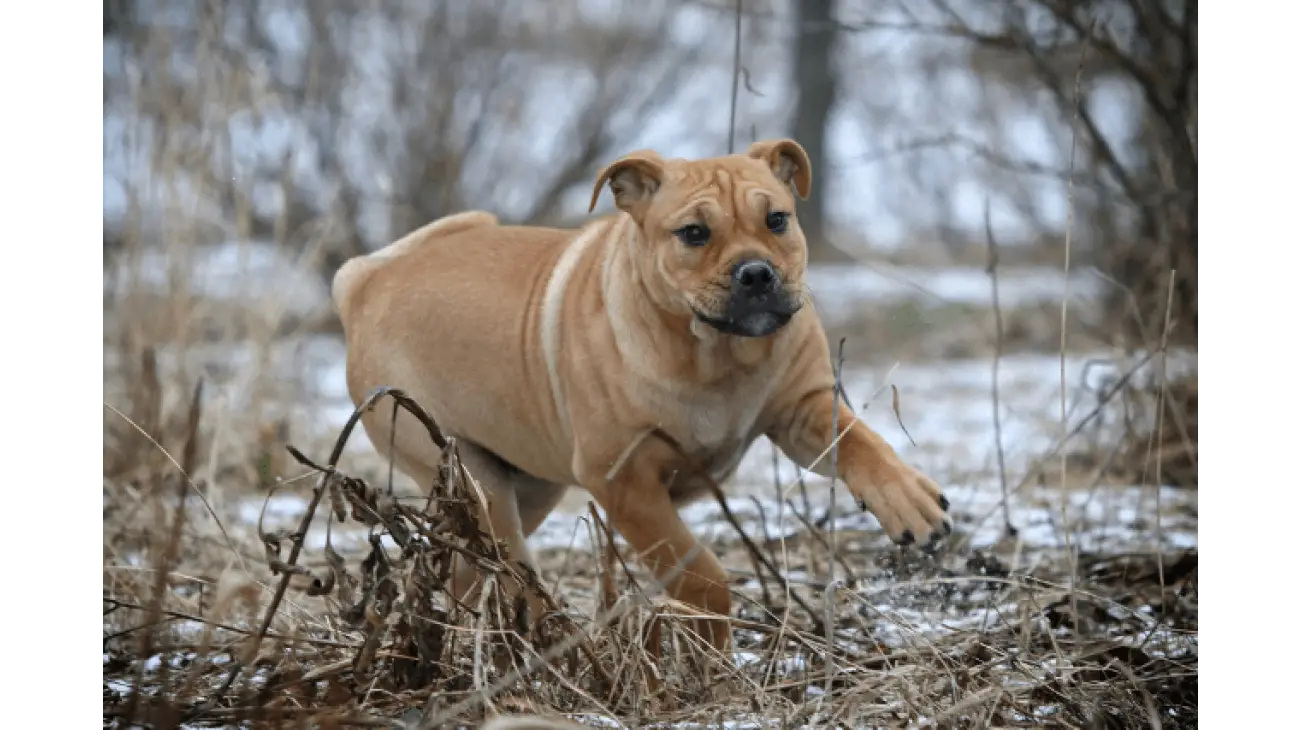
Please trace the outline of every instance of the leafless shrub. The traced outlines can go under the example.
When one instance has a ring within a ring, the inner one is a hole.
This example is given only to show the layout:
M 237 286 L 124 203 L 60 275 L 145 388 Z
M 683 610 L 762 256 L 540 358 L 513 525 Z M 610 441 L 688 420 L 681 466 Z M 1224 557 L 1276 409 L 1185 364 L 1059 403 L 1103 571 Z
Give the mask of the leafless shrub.
M 958 26 L 975 44 L 973 58 L 1001 71 L 993 72 L 1021 77 L 1047 92 L 1063 115 L 1073 109 L 1071 60 L 1090 50 L 1092 62 L 1084 64 L 1091 85 L 1116 83 L 1134 91 L 1140 122 L 1131 140 L 1116 139 L 1104 132 L 1087 103 L 1079 107 L 1080 136 L 1089 155 L 1087 186 L 1095 196 L 1095 205 L 1087 223 L 1102 234 L 1096 245 L 1097 266 L 1118 283 L 1109 303 L 1110 314 L 1126 324 L 1131 342 L 1149 345 L 1161 328 L 1169 271 L 1177 272 L 1173 300 L 1174 342 L 1196 343 L 1197 162 L 1196 127 L 1197 15 L 1195 2 L 1134 0 L 1080 3 L 1040 0 L 1009 4 L 1001 17 L 1001 29 L 979 33 L 967 22 Z
M 665 3 L 651 1 L 606 18 L 528 2 L 478 3 L 251 3 L 242 0 L 174 7 L 138 0 L 113 24 L 106 80 L 106 132 L 122 156 L 144 156 L 131 179 L 116 182 L 131 193 L 125 218 L 106 222 L 106 244 L 115 248 L 143 237 L 146 244 L 175 237 L 148 197 L 161 187 L 184 185 L 194 206 L 196 241 L 265 240 L 310 254 L 326 277 L 346 258 L 435 218 L 487 200 L 497 201 L 503 218 L 524 221 L 554 220 L 565 193 L 587 178 L 598 162 L 631 144 L 641 120 L 672 97 L 706 45 L 666 48 L 663 40 L 672 17 Z M 562 125 L 544 133 L 535 126 L 542 117 Z

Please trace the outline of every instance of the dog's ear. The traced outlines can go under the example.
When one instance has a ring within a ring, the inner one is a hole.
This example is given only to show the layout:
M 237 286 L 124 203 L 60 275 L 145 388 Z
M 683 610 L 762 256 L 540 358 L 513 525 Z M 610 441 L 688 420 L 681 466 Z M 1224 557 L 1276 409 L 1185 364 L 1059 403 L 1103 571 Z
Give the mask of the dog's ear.
M 604 168 L 597 177 L 588 211 L 594 210 L 604 184 L 608 182 L 615 199 L 616 206 L 621 210 L 632 213 L 650 199 L 663 181 L 663 158 L 651 150 L 639 150 L 623 157 Z
M 780 139 L 755 142 L 748 150 L 748 156 L 767 163 L 771 168 L 775 176 L 783 182 L 792 187 L 801 199 L 806 199 L 810 192 L 812 180 L 811 164 L 804 148 L 792 139 Z

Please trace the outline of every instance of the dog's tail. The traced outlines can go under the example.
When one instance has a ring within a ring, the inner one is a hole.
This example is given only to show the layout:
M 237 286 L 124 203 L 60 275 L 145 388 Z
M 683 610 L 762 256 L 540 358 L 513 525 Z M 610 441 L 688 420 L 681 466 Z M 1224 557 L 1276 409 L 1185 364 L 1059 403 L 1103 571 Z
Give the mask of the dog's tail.
M 499 225 L 499 219 L 490 212 L 476 210 L 458 213 L 438 219 L 410 233 L 392 244 L 369 254 L 355 257 L 345 262 L 336 273 L 332 281 L 331 296 L 335 310 L 346 324 L 352 298 L 359 287 L 368 277 L 369 273 L 391 260 L 402 256 L 432 237 L 448 235 L 474 228 Z

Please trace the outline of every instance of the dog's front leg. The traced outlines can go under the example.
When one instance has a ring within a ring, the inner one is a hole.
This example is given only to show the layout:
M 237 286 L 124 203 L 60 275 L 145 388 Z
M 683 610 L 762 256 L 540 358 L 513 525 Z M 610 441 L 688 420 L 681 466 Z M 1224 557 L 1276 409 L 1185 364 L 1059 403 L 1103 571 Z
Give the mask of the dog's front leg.
M 602 472 L 583 480 L 586 488 L 605 511 L 613 527 L 619 532 L 674 599 L 720 618 L 700 618 L 693 622 L 695 632 L 716 648 L 725 652 L 730 646 L 731 632 L 729 620 L 731 600 L 725 572 L 716 555 L 696 538 L 681 518 L 670 497 L 661 465 L 651 455 L 661 451 L 646 443 L 647 450 L 631 458 L 614 473 Z
M 788 457 L 800 465 L 824 476 L 832 475 L 831 444 L 835 433 L 843 434 L 834 455 L 838 474 L 861 507 L 876 515 L 887 534 L 897 542 L 907 544 L 920 540 L 933 543 L 951 532 L 951 523 L 946 515 L 948 502 L 935 482 L 901 460 L 893 448 L 834 397 L 830 387 L 808 391 L 781 414 L 768 435 Z

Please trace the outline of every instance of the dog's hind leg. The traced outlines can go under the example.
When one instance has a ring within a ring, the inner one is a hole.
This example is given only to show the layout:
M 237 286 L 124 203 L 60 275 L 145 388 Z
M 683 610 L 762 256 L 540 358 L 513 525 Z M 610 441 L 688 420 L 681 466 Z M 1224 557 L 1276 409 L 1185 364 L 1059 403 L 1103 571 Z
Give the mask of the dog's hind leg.
M 569 488 L 565 485 L 548 482 L 523 474 L 523 479 L 515 480 L 515 492 L 523 530 L 526 536 L 531 536 L 561 501 Z
M 535 572 L 535 566 L 525 538 L 537 528 L 562 497 L 567 487 L 546 482 L 526 474 L 485 448 L 464 440 L 459 440 L 459 451 L 462 463 L 481 488 L 488 501 L 487 525 L 498 540 L 505 542 L 510 562 L 520 564 Z M 455 567 L 452 590 L 463 601 L 472 604 L 482 583 L 474 565 L 458 558 Z M 540 618 L 544 607 L 536 593 L 523 588 L 534 621 Z M 517 596 L 522 588 L 512 580 L 506 577 L 506 592 Z
M 509 561 L 533 568 L 534 564 L 526 543 L 526 536 L 535 530 L 563 496 L 567 487 L 546 482 L 526 474 L 488 450 L 461 436 L 457 438 L 457 448 L 463 465 L 481 489 L 487 502 L 486 519 L 481 527 L 506 544 Z M 393 458 L 398 469 L 414 480 L 422 493 L 427 493 L 435 481 L 441 454 L 415 419 L 404 411 L 397 414 L 397 431 L 395 440 L 390 426 L 392 417 L 385 407 L 365 413 L 361 420 L 378 453 Z M 451 590 L 461 601 L 473 605 L 482 582 L 475 566 L 458 555 L 454 562 Z M 524 590 L 532 615 L 538 619 L 543 606 L 535 592 Z M 518 595 L 520 587 L 513 579 L 502 577 L 507 593 Z

